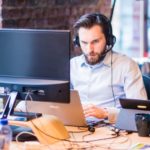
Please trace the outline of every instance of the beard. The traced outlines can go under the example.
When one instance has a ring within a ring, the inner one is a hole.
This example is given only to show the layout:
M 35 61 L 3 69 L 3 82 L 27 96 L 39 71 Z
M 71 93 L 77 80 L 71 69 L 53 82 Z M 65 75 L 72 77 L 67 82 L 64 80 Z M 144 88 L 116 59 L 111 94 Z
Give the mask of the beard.
M 98 63 L 102 60 L 103 56 L 102 54 L 92 52 L 88 54 L 86 54 L 84 53 L 85 58 L 87 63 L 91 65 L 94 65 Z

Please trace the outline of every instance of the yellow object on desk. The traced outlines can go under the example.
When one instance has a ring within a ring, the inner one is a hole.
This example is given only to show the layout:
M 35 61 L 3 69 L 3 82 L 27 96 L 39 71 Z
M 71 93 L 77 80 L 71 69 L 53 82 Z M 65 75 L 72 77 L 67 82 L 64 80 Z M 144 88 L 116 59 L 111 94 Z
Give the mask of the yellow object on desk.
M 57 117 L 48 115 L 47 116 L 43 116 L 29 121 L 9 121 L 9 124 L 12 125 L 28 127 L 30 127 L 41 144 L 50 144 L 60 140 L 63 140 L 69 138 L 69 135 L 66 129 L 63 124 Z
M 133 147 L 128 150 L 150 150 L 150 145 L 149 144 L 137 143 L 139 144 L 134 144 L 136 145 L 132 146 Z

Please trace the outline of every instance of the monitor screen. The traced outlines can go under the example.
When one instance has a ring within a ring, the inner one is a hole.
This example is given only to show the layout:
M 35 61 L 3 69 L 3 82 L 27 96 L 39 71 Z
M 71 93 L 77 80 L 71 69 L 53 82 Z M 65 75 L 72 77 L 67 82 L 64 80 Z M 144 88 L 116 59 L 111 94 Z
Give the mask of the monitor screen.
M 0 91 L 4 90 L 4 92 L 13 91 L 17 91 L 18 93 L 17 99 L 24 99 L 28 91 L 33 91 L 33 100 L 44 101 L 51 101 L 64 103 L 68 103 L 70 99 L 70 82 L 69 84 L 70 78 L 70 30 L 50 30 L 28 29 L 0 29 L 0 54 L 1 52 L 0 59 Z

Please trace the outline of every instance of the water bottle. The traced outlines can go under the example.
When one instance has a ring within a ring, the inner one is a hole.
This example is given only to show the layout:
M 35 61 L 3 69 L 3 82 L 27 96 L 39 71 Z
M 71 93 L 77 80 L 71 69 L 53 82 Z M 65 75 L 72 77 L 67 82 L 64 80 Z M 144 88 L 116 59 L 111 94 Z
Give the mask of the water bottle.
M 10 143 L 12 140 L 12 131 L 9 125 L 8 124 L 8 120 L 6 119 L 0 119 L 0 150 L 9 150 L 10 144 Z

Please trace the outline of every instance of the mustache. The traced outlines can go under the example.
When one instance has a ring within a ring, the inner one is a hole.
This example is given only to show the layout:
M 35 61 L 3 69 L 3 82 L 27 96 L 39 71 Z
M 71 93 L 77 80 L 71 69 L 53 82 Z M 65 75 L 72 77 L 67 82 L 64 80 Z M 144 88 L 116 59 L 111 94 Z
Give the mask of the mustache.
M 87 56 L 94 56 L 99 54 L 93 52 L 87 53 L 89 52 L 84 52 L 84 55 Z

